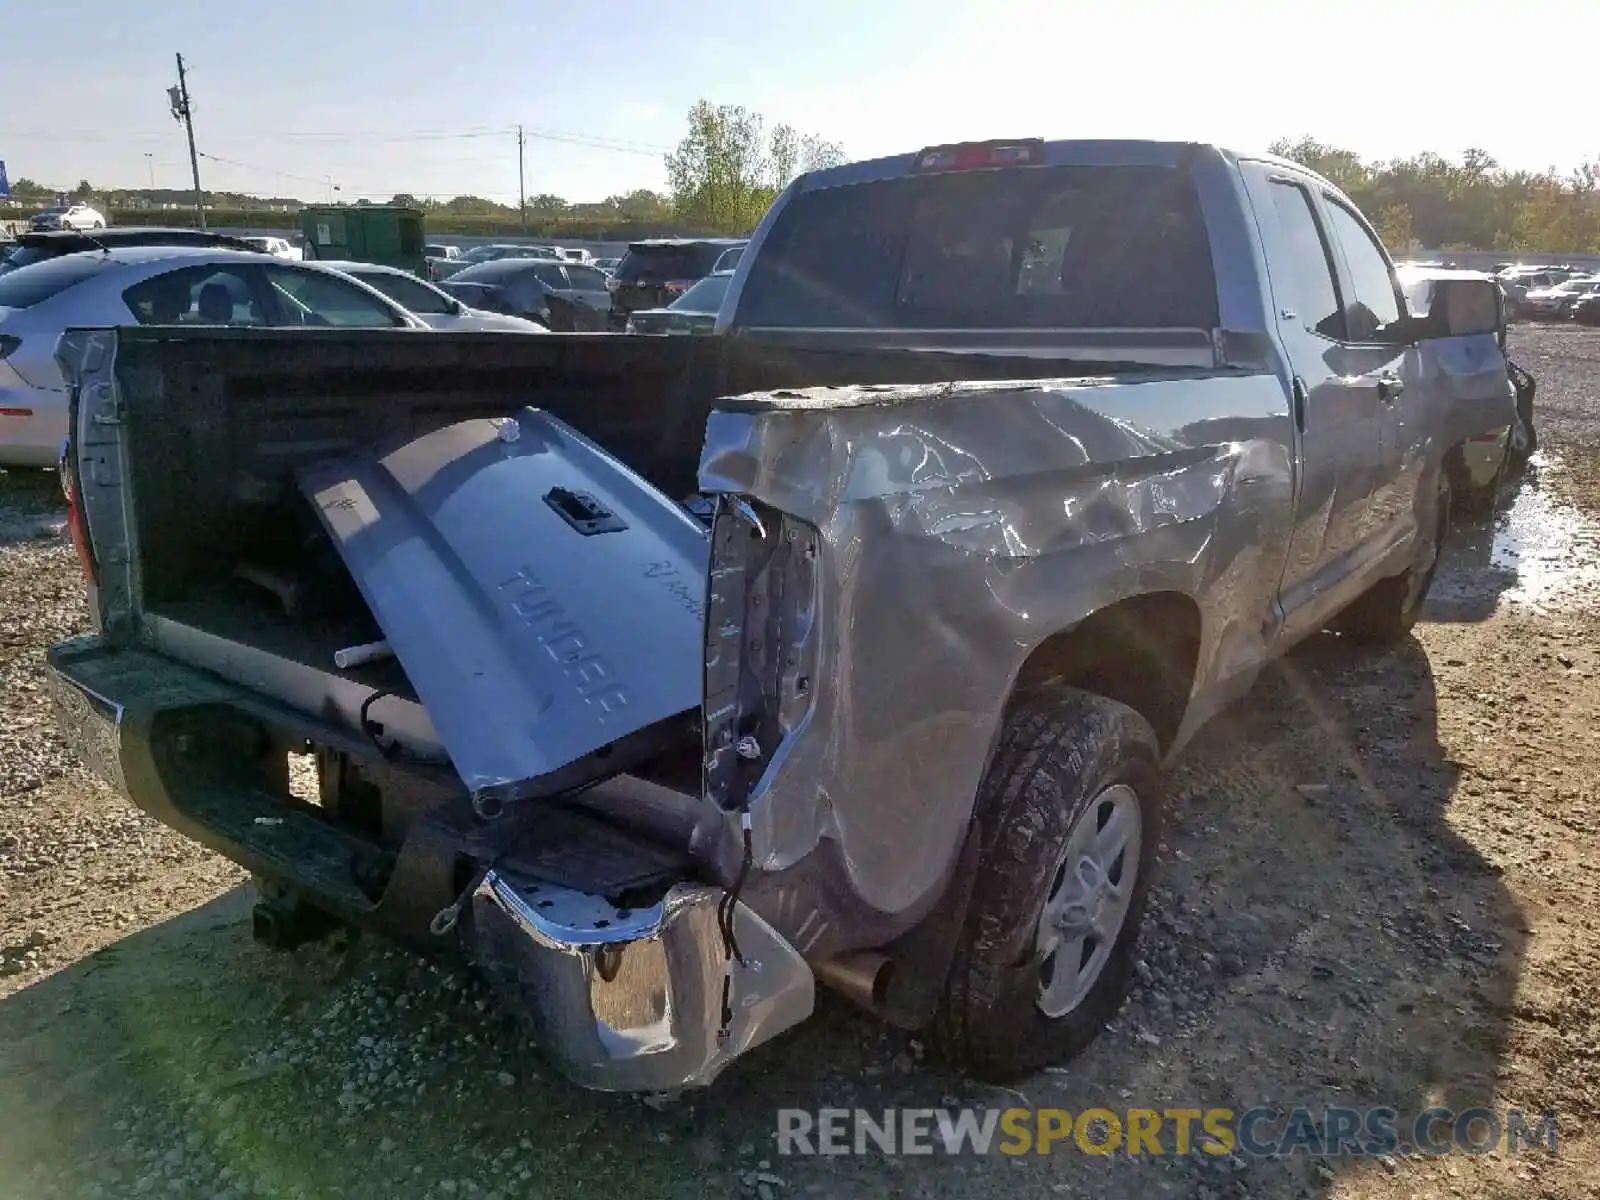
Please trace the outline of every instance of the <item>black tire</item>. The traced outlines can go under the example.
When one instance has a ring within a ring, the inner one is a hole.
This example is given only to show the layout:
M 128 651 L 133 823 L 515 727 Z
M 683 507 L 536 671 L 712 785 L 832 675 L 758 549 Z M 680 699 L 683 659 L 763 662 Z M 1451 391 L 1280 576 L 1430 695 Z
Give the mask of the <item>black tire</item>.
M 975 816 L 979 824 L 981 855 L 978 876 L 946 988 L 929 1034 L 943 1056 L 954 1068 L 983 1081 L 1005 1082 L 1072 1058 L 1083 1050 L 1126 999 L 1160 828 L 1159 747 L 1149 723 L 1127 705 L 1077 689 L 1058 687 L 1029 699 L 1008 714 L 997 749 L 979 788 Z M 1064 876 L 1070 834 L 1106 791 L 1125 784 L 1137 795 L 1141 834 L 1131 898 L 1109 954 L 1082 1000 L 1061 1016 L 1049 1017 L 1039 1007 L 1042 977 L 1036 937 L 1047 897 Z
M 1431 547 L 1419 540 L 1417 561 L 1402 574 L 1381 580 L 1338 616 L 1333 628 L 1343 636 L 1360 645 L 1386 648 L 1398 644 L 1408 636 L 1419 619 L 1434 578 L 1451 523 L 1453 493 L 1448 468 L 1440 471 L 1436 501 L 1435 534 Z

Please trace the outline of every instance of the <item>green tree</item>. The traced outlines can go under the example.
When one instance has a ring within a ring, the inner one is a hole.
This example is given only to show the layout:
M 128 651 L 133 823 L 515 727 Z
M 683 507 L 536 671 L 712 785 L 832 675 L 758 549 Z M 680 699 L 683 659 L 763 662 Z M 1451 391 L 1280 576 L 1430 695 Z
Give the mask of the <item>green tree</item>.
M 1508 251 L 1600 252 L 1600 162 L 1587 162 L 1565 176 L 1553 170 L 1535 173 L 1507 171 L 1483 148 L 1467 148 L 1458 162 L 1432 151 L 1386 162 L 1368 163 L 1352 152 L 1307 138 L 1275 142 L 1271 149 L 1326 176 L 1371 217 L 1393 249 L 1496 249 Z
M 802 135 L 786 124 L 779 124 L 772 129 L 768 151 L 772 181 L 775 187 L 781 189 L 799 174 L 841 164 L 845 159 L 843 148 L 840 144 L 824 140 L 814 135 Z
M 762 115 L 738 106 L 714 106 L 702 99 L 688 113 L 689 131 L 673 152 L 665 156 L 673 209 L 679 220 L 707 230 L 730 233 L 747 233 L 756 225 L 778 190 L 798 173 L 844 161 L 843 147 L 810 135 L 803 135 L 787 125 L 777 125 L 768 136 Z
M 76 201 L 86 201 L 94 196 L 95 190 L 87 180 L 80 180 L 77 186 L 70 194 L 72 199 Z
M 463 215 L 485 215 L 498 214 L 513 211 L 504 206 L 485 198 L 469 195 L 455 197 L 445 203 L 443 207 L 449 213 Z
M 1413 235 L 1411 212 L 1404 203 L 1393 203 L 1384 207 L 1377 215 L 1373 222 L 1377 232 L 1387 248 L 1394 254 L 1408 254 L 1422 248 Z
M 674 208 L 679 218 L 707 230 L 733 233 L 751 230 L 775 194 L 767 181 L 768 168 L 762 116 L 740 106 L 714 106 L 702 99 L 688 112 L 689 132 L 665 160 Z
M 552 194 L 541 194 L 527 198 L 526 206 L 530 214 L 549 216 L 561 215 L 569 211 L 571 207 L 570 203 L 563 198 Z

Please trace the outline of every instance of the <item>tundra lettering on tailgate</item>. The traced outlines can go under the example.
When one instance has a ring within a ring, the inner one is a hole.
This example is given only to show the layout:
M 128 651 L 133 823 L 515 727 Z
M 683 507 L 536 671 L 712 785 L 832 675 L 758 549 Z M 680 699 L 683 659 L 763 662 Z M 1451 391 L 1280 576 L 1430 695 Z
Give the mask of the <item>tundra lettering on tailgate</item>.
M 600 709 L 602 722 L 626 709 L 632 701 L 629 693 L 617 677 L 617 673 L 604 657 L 590 649 L 590 641 L 578 624 L 570 618 L 530 567 L 524 566 L 497 586 L 501 592 L 511 589 L 510 607 L 520 620 L 532 630 L 537 641 L 558 665 L 586 703 Z

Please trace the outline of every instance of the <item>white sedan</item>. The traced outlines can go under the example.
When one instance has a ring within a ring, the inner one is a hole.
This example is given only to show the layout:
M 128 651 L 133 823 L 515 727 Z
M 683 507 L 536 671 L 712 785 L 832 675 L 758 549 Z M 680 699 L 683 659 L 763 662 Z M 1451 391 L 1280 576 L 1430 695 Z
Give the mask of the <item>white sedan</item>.
M 0 466 L 54 466 L 68 426 L 68 398 L 54 353 L 60 334 L 69 327 L 117 326 L 130 324 L 429 329 L 427 324 L 373 288 L 319 265 L 284 261 L 251 252 L 187 246 L 139 246 L 61 255 L 0 276 Z
M 303 251 L 284 238 L 267 236 L 246 236 L 242 240 L 257 251 L 290 261 L 303 261 Z
M 493 331 L 543 334 L 549 332 L 542 326 L 524 318 L 472 308 L 433 285 L 400 268 L 364 262 L 319 260 L 320 264 L 357 280 L 381 292 L 436 331 Z
M 36 214 L 30 221 L 30 230 L 35 231 L 67 230 L 88 231 L 106 228 L 106 219 L 99 211 L 84 203 L 73 203 L 67 206 L 48 209 Z

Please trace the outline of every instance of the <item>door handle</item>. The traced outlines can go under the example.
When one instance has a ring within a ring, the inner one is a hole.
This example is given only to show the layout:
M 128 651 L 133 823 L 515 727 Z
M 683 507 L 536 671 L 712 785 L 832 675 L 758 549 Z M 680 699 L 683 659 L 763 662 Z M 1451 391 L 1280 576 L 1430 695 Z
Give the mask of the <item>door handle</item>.
M 1383 403 L 1393 403 L 1404 390 L 1404 383 L 1398 375 L 1392 372 L 1384 372 L 1378 376 L 1377 381 L 1378 396 Z

